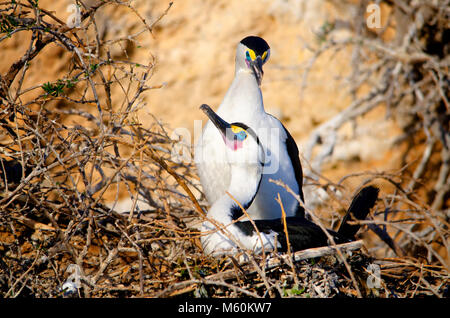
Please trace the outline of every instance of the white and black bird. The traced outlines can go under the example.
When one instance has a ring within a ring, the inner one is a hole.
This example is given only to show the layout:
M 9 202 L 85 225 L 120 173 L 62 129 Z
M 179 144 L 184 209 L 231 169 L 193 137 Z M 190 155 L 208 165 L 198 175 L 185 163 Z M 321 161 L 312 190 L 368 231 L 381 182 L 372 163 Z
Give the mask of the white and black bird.
M 287 216 L 304 216 L 304 210 L 297 200 L 283 188 L 269 181 L 269 179 L 280 180 L 303 199 L 303 175 L 297 146 L 291 135 L 278 119 L 265 112 L 260 86 L 263 74 L 263 65 L 268 61 L 270 54 L 270 47 L 264 39 L 254 36 L 249 36 L 240 41 L 237 47 L 235 65 L 235 76 L 222 102 L 217 111 L 218 115 L 229 122 L 244 122 L 252 128 L 258 134 L 259 138 L 265 146 L 265 156 L 266 160 L 260 187 L 252 205 L 248 210 L 248 214 L 254 219 L 271 219 L 281 217 L 281 208 L 275 199 L 279 193 Z M 195 161 L 206 198 L 211 205 L 221 198 L 230 185 L 231 179 L 231 165 L 224 160 L 227 147 L 223 144 L 221 135 L 210 120 L 206 124 L 195 148 Z
M 255 252 L 278 250 L 284 252 L 287 248 L 287 242 L 282 219 L 242 221 L 243 211 L 251 208 L 261 183 L 265 159 L 265 152 L 263 144 L 254 130 L 245 124 L 237 122 L 230 124 L 217 115 L 210 107 L 204 104 L 201 108 L 209 118 L 221 137 L 220 141 L 225 147 L 225 159 L 230 165 L 230 181 L 228 187 L 222 196 L 212 205 L 207 214 L 207 220 L 203 222 L 201 241 L 205 254 L 217 255 L 234 253 L 241 249 L 251 250 Z M 354 198 L 337 232 L 328 229 L 329 234 L 333 237 L 336 243 L 340 243 L 352 240 L 360 227 L 358 224 L 351 224 L 347 222 L 352 217 L 359 221 L 365 219 L 370 210 L 374 205 L 378 195 L 378 188 L 371 186 L 366 186 Z M 286 217 L 287 230 L 290 244 L 293 250 L 299 250 L 328 245 L 328 237 L 322 229 L 314 223 L 301 216 Z

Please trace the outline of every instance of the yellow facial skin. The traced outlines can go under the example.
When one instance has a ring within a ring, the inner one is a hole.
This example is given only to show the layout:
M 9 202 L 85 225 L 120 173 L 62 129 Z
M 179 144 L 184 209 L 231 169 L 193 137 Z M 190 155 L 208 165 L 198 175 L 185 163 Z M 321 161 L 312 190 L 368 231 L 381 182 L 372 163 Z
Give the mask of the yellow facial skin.
M 233 125 L 231 125 L 231 129 L 232 131 L 241 142 L 245 140 L 246 139 L 248 135 L 246 131 L 242 127 Z
M 233 125 L 231 125 L 231 128 L 232 132 L 236 134 L 242 131 L 244 131 L 245 133 L 245 131 L 242 127 Z
M 251 70 L 254 74 L 256 81 L 259 87 L 261 84 L 262 78 L 264 73 L 262 69 L 262 65 L 266 62 L 268 58 L 270 53 L 269 49 L 265 51 L 262 55 L 263 56 L 256 55 L 255 51 L 251 49 L 247 49 L 245 53 L 245 61 L 247 68 Z
M 250 56 L 251 61 L 254 61 L 256 58 L 256 54 L 253 50 L 249 49 L 247 50 L 249 58 Z M 262 54 L 261 58 L 263 62 L 267 59 L 268 55 L 268 51 L 266 51 Z
M 248 50 L 251 60 L 254 61 L 256 59 L 256 55 L 254 51 L 250 49 Z
M 261 57 L 264 62 L 266 58 L 267 58 L 268 52 L 269 51 L 265 51 L 262 56 L 263 57 Z

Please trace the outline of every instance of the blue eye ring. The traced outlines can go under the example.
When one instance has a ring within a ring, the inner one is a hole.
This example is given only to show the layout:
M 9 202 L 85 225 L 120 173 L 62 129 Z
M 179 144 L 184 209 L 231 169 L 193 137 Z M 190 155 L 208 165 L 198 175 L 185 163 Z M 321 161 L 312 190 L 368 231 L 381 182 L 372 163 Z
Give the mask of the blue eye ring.
M 250 55 L 248 51 L 246 51 L 246 59 L 249 61 L 251 61 L 251 59 Z
M 236 138 L 240 141 L 244 141 L 247 137 L 247 133 L 244 131 L 240 131 L 240 132 L 235 134 Z

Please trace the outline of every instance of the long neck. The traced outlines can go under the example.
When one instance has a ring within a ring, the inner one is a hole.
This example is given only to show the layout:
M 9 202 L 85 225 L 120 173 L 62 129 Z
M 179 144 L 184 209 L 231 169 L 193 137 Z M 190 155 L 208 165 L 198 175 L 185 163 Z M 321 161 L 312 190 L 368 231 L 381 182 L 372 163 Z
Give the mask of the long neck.
M 247 164 L 243 165 L 236 165 L 232 167 L 232 173 L 230 185 L 227 191 L 229 194 L 225 193 L 222 197 L 213 204 L 208 213 L 208 217 L 211 217 L 223 223 L 228 223 L 243 214 L 242 210 L 234 200 L 238 201 L 246 210 L 251 205 L 260 185 L 261 177 L 261 167 L 258 165 L 250 165 Z
M 224 118 L 229 121 L 240 121 L 245 122 L 252 119 L 259 114 L 264 113 L 264 109 L 262 93 L 253 73 L 249 70 L 240 68 L 237 68 L 233 81 L 224 98 L 218 113 L 221 115 L 226 115 L 232 118 Z

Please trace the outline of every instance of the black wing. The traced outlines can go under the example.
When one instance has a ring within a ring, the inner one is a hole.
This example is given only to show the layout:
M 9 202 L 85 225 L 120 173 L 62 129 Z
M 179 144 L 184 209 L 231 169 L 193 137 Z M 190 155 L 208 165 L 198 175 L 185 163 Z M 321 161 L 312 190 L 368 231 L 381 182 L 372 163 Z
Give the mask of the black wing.
M 352 224 L 346 223 L 352 218 L 359 220 L 364 220 L 367 216 L 375 204 L 378 196 L 379 190 L 376 186 L 367 186 L 360 190 L 357 194 L 353 199 L 349 208 L 346 214 L 342 220 L 341 224 L 339 228 L 338 233 L 352 240 L 361 226 L 358 224 Z
M 301 250 L 328 245 L 328 237 L 320 227 L 303 217 L 286 217 L 288 237 L 290 245 L 293 251 Z M 287 251 L 287 240 L 282 219 L 276 219 L 272 220 L 254 220 L 255 225 L 260 233 L 269 233 L 272 231 L 278 233 L 277 242 L 282 246 L 278 250 L 281 252 Z M 243 233 L 250 236 L 255 234 L 255 229 L 253 225 L 250 221 L 242 221 L 235 223 Z M 348 240 L 332 230 L 328 230 L 329 234 L 331 234 L 337 243 L 344 242 Z
M 299 151 L 297 145 L 295 141 L 289 132 L 286 128 L 275 116 L 268 114 L 270 116 L 279 121 L 283 128 L 287 136 L 286 141 L 285 141 L 288 154 L 293 166 L 295 176 L 298 186 L 299 190 L 298 194 L 304 203 L 304 197 L 302 188 L 303 184 L 303 173 L 301 164 L 299 156 Z M 304 217 L 305 213 L 304 209 L 299 203 L 296 212 L 296 217 Z
M 364 220 L 377 200 L 379 189 L 373 186 L 367 186 L 359 191 L 353 200 L 347 212 L 342 221 L 338 232 L 327 230 L 337 244 L 347 242 L 353 240 L 355 235 L 359 229 L 361 225 L 351 225 L 347 223 L 352 217 L 358 220 Z M 328 237 L 324 231 L 319 226 L 303 217 L 287 217 L 286 219 L 289 241 L 293 251 L 295 251 L 328 245 Z M 286 235 L 282 219 L 275 219 L 271 220 L 255 220 L 253 221 L 260 233 L 269 233 L 272 231 L 278 234 L 277 240 L 281 246 L 280 251 L 287 251 L 287 245 Z M 234 224 L 245 234 L 249 236 L 254 235 L 256 231 L 254 226 L 251 221 L 239 221 Z

